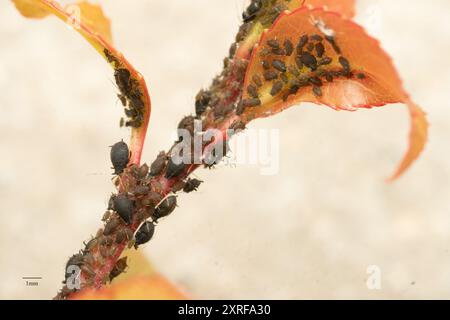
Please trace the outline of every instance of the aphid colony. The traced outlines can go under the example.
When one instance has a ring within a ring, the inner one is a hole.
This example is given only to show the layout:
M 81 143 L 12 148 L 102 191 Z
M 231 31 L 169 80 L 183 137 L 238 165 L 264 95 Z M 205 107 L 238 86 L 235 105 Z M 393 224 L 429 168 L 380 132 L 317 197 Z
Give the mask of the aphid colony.
M 263 93 L 267 92 L 273 97 L 280 98 L 285 102 L 290 95 L 294 95 L 302 88 L 310 87 L 315 96 L 319 97 L 323 95 L 322 88 L 326 82 L 332 82 L 336 79 L 343 78 L 351 78 L 355 76 L 348 59 L 344 57 L 334 37 L 316 34 L 309 35 L 304 34 L 294 43 L 289 39 L 269 39 L 265 41 L 264 46 L 259 52 L 262 72 L 253 76 L 249 85 L 245 88 L 248 98 L 241 101 L 242 110 L 248 107 L 260 106 Z M 356 78 L 365 79 L 364 73 L 357 73 Z M 270 89 L 266 91 L 267 85 Z
M 120 92 L 118 97 L 124 108 L 127 120 L 122 118 L 119 125 L 124 126 L 137 128 L 142 125 L 144 118 L 144 104 L 142 94 L 140 90 L 138 81 L 132 77 L 130 71 L 122 66 L 118 59 L 112 55 L 110 51 L 104 48 L 104 54 L 106 58 L 115 68 L 114 76 L 117 87 Z

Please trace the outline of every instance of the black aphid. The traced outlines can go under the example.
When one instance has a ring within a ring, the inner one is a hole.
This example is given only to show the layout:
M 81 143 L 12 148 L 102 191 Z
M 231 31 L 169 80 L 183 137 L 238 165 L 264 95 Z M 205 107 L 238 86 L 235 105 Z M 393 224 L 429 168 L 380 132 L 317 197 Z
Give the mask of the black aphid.
M 160 152 L 155 161 L 151 164 L 150 169 L 150 175 L 152 176 L 156 176 L 160 174 L 164 168 L 166 163 L 167 157 L 165 153 L 164 151 Z
M 325 48 L 323 44 L 321 43 L 317 43 L 315 46 L 316 52 L 318 57 L 320 58 L 324 55 L 325 51 Z
M 155 222 L 159 219 L 163 217 L 165 217 L 172 213 L 176 207 L 177 203 L 177 199 L 176 196 L 171 195 L 173 196 L 169 196 L 162 201 L 158 206 L 153 214 L 153 218 Z
M 197 179 L 193 179 L 189 178 L 186 182 L 183 188 L 183 191 L 187 193 L 189 193 L 193 191 L 197 191 L 198 188 L 203 181 Z
M 270 95 L 271 94 L 273 96 L 278 95 L 276 94 L 280 93 L 283 87 L 283 82 L 281 81 L 276 81 L 273 85 L 271 89 Z
M 291 53 L 292 55 L 294 49 L 293 46 L 292 42 L 290 40 L 286 40 L 284 43 L 285 52 L 286 56 L 291 56 Z
M 121 174 L 126 167 L 129 161 L 130 152 L 128 147 L 126 143 L 122 141 L 115 143 L 111 148 L 110 155 L 110 156 L 115 172 L 113 173 L 117 174 Z
M 339 56 L 339 62 L 343 68 L 346 73 L 349 73 L 350 71 L 350 65 L 349 61 L 345 58 L 341 56 L 340 58 Z
M 284 62 L 280 60 L 275 59 L 275 60 L 272 61 L 272 66 L 277 70 L 281 72 L 286 72 L 286 66 Z
M 167 169 L 165 177 L 168 179 L 170 179 L 179 176 L 184 170 L 186 166 L 185 165 L 182 161 L 180 163 L 176 163 L 173 158 L 170 158 L 168 162 Z
M 134 207 L 134 202 L 125 195 L 124 194 L 120 194 L 114 197 L 114 209 L 126 224 L 130 224 L 132 220 L 132 215 Z
M 120 68 L 115 70 L 114 76 L 115 76 L 116 83 L 120 91 L 124 94 L 128 94 L 131 85 L 130 81 L 131 79 L 131 75 L 129 70 L 124 68 Z
M 258 98 L 258 93 L 257 89 L 254 85 L 250 85 L 247 87 L 247 91 L 249 95 L 253 98 Z
M 135 244 L 137 245 L 141 245 L 146 243 L 151 240 L 154 234 L 155 229 L 155 225 L 151 222 L 150 221 L 146 221 L 138 230 L 135 235 Z
M 263 75 L 265 80 L 268 81 L 273 80 L 278 78 L 278 73 L 276 71 L 272 70 L 268 70 L 263 73 Z
M 315 57 L 309 53 L 307 52 L 305 52 L 301 54 L 301 62 L 307 67 L 314 71 L 317 69 L 317 61 Z

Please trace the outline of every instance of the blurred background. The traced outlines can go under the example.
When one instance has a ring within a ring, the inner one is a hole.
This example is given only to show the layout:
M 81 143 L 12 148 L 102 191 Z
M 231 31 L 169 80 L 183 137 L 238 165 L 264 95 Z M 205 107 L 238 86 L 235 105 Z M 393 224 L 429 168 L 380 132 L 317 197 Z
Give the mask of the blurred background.
M 193 298 L 271 299 L 338 298 L 450 298 L 450 174 L 449 123 L 450 45 L 449 2 L 445 0 L 419 1 L 359 0 L 357 20 L 379 39 L 397 66 L 407 89 L 428 114 L 431 125 L 430 140 L 423 155 L 401 179 L 392 184 L 385 184 L 406 149 L 410 118 L 404 105 L 391 105 L 374 110 L 362 110 L 355 113 L 336 112 L 328 108 L 307 104 L 292 108 L 272 118 L 255 121 L 250 128 L 280 129 L 280 169 L 277 175 L 262 176 L 258 166 L 244 165 L 234 166 L 220 165 L 212 170 L 200 170 L 195 173 L 204 183 L 196 193 L 179 195 L 179 209 L 158 225 L 154 240 L 142 250 L 156 268 Z M 53 17 L 40 21 L 23 19 L 9 1 L 0 1 L 0 193 L 0 299 L 51 299 L 60 287 L 65 262 L 99 226 L 112 188 L 108 146 L 121 139 L 128 139 L 129 131 L 117 125 L 123 110 L 117 100 L 112 71 L 94 50 L 77 34 Z M 131 0 L 127 1 L 103 1 L 104 12 L 111 18 L 115 44 L 145 77 L 151 94 L 153 109 L 143 161 L 151 162 L 158 152 L 171 146 L 173 132 L 181 117 L 194 111 L 194 98 L 199 89 L 207 86 L 214 75 L 221 70 L 222 61 L 238 28 L 246 0 Z M 366 284 L 374 269 L 379 271 L 381 287 L 372 291 Z M 38 287 L 26 287 L 23 276 L 42 276 Z

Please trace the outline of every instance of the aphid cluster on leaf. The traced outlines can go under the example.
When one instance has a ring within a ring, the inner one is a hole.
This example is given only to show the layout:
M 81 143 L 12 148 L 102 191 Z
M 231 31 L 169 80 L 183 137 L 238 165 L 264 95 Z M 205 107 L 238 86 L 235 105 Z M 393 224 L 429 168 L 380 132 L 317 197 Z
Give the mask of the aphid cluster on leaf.
M 144 118 L 144 105 L 142 93 L 140 90 L 138 81 L 132 77 L 130 71 L 121 64 L 119 60 L 115 58 L 109 50 L 104 49 L 104 54 L 106 58 L 114 67 L 114 76 L 117 87 L 119 90 L 118 98 L 119 98 L 124 108 L 127 120 L 121 119 L 121 126 L 125 125 L 128 127 L 138 128 L 143 124 Z

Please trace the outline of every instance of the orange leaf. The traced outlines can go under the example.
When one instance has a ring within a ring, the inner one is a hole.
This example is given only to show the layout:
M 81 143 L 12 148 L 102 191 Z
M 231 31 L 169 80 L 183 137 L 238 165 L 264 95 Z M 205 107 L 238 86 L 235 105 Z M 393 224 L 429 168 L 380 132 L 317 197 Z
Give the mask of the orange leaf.
M 247 107 L 242 116 L 245 121 L 272 115 L 301 102 L 309 102 L 325 105 L 337 110 L 355 111 L 359 108 L 370 108 L 387 104 L 401 102 L 409 105 L 413 119 L 412 123 L 410 149 L 393 177 L 399 177 L 418 156 L 424 147 L 427 135 L 427 125 L 424 113 L 410 99 L 404 89 L 390 58 L 380 47 L 379 42 L 372 38 L 359 26 L 353 22 L 342 18 L 339 14 L 318 9 L 301 8 L 295 11 L 282 13 L 270 30 L 266 30 L 261 37 L 258 47 L 253 51 L 246 77 L 242 104 Z
M 70 299 L 81 300 L 172 300 L 187 299 L 185 295 L 183 294 L 166 279 L 157 273 L 151 276 L 139 276 L 131 278 L 126 281 L 111 285 L 99 290 L 84 290 L 79 293 L 74 294 Z
M 55 1 L 49 0 L 12 0 L 16 7 L 23 16 L 30 18 L 42 18 L 52 14 L 71 26 L 85 38 L 103 57 L 114 68 L 116 73 L 121 72 L 126 75 L 127 83 L 126 89 L 118 84 L 122 97 L 126 100 L 127 107 L 133 111 L 133 115 L 127 123 L 132 127 L 132 133 L 130 145 L 131 155 L 130 163 L 139 164 L 151 112 L 151 104 L 150 99 L 145 81 L 141 74 L 125 59 L 123 55 L 112 46 L 111 39 L 110 21 L 103 13 L 101 9 L 98 5 L 91 4 L 86 1 L 80 1 L 72 5 L 68 5 L 64 8 Z

